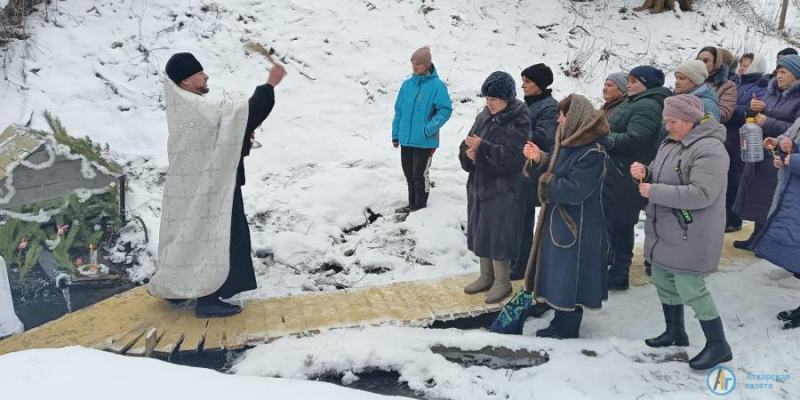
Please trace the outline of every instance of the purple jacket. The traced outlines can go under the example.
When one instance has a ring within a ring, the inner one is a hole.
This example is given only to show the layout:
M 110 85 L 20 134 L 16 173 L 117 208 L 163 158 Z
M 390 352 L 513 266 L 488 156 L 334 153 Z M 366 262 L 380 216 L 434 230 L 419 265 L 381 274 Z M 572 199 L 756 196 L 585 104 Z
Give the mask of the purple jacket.
M 761 112 L 768 117 L 763 127 L 763 132 L 765 137 L 776 137 L 786 132 L 796 119 L 800 117 L 800 81 L 796 82 L 786 89 L 781 92 L 777 86 L 777 79 L 772 79 L 769 84 L 766 97 L 764 99 L 767 107 Z
M 737 87 L 737 104 L 730 120 L 725 124 L 727 131 L 727 141 L 735 144 L 739 147 L 739 129 L 744 125 L 748 112 L 751 99 L 754 93 L 760 99 L 764 99 L 767 92 L 768 80 L 764 78 L 763 74 L 758 73 L 754 74 L 746 74 L 740 77 Z

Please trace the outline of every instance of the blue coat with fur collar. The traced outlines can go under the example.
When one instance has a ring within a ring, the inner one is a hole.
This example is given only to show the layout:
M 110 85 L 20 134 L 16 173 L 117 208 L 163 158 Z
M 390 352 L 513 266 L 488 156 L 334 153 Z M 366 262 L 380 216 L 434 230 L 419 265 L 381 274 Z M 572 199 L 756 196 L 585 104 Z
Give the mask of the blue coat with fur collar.
M 606 269 L 603 261 L 607 258 L 604 231 L 604 216 L 602 198 L 603 184 L 605 177 L 606 149 L 609 143 L 606 134 L 608 126 L 604 115 L 600 114 L 594 120 L 566 139 L 562 140 L 560 148 L 555 154 L 553 173 L 544 172 L 539 181 L 539 197 L 544 208 L 539 218 L 543 218 L 543 231 L 535 239 L 534 246 L 539 246 L 535 274 L 528 272 L 528 279 L 535 279 L 533 297 L 539 302 L 546 302 L 557 310 L 572 311 L 577 306 L 600 308 L 607 297 Z

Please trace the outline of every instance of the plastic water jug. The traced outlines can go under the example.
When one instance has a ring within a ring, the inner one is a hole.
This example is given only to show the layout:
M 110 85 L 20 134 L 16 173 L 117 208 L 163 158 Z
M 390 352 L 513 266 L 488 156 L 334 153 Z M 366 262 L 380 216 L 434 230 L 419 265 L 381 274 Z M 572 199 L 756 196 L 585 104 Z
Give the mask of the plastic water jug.
M 762 146 L 763 134 L 761 127 L 755 123 L 755 118 L 747 118 L 745 123 L 740 130 L 741 157 L 744 162 L 761 162 L 764 158 L 764 150 Z

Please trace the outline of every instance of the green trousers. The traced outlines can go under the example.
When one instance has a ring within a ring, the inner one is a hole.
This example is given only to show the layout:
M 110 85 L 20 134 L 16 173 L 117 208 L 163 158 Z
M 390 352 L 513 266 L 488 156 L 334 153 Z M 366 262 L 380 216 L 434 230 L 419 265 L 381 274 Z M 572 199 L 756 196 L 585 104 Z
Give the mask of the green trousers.
M 686 273 L 671 272 L 655 262 L 652 267 L 652 279 L 662 303 L 669 305 L 680 305 L 684 304 L 689 306 L 694 310 L 696 318 L 701 321 L 708 321 L 718 318 L 719 314 L 713 299 L 705 284 L 704 276 Z

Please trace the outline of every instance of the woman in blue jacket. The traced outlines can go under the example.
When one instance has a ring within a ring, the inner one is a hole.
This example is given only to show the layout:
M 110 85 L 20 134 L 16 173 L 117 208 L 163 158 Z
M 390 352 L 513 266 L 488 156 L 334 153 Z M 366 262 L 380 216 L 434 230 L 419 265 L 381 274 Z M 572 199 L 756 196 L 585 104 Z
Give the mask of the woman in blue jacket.
M 765 138 L 765 144 L 772 148 L 779 148 L 781 153 L 773 158 L 773 165 L 779 169 L 779 181 L 768 220 L 763 235 L 759 237 L 755 249 L 756 255 L 766 259 L 772 263 L 793 273 L 795 277 L 800 278 L 800 237 L 792 234 L 800 224 L 800 153 L 800 118 L 785 133 L 777 138 Z M 785 322 L 782 329 L 791 329 L 800 326 L 800 306 L 795 309 L 779 312 L 777 318 Z
M 428 173 L 435 149 L 439 147 L 439 132 L 452 113 L 452 103 L 445 84 L 439 79 L 428 47 L 423 47 L 414 52 L 411 58 L 413 75 L 403 83 L 395 103 L 395 114 L 392 127 L 392 143 L 395 148 L 401 147 L 401 163 L 408 186 L 408 205 L 397 210 L 399 212 L 415 211 L 426 207 L 430 188 Z

